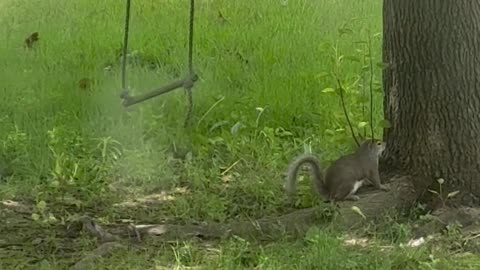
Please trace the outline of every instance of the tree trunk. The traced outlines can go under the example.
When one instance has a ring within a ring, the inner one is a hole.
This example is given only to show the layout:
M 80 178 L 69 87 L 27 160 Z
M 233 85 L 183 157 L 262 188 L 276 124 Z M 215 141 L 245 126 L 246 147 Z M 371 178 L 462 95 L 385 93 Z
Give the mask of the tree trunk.
M 387 64 L 383 76 L 383 83 L 385 92 L 384 103 L 385 118 L 390 121 L 392 126 L 385 131 L 384 138 L 388 142 L 383 164 L 387 170 L 393 170 L 414 176 L 416 189 L 420 192 L 432 187 L 438 190 L 437 178 L 445 179 L 442 189 L 450 191 L 459 190 L 458 198 L 464 204 L 477 204 L 480 194 L 480 2 L 468 0 L 383 0 L 383 61 Z

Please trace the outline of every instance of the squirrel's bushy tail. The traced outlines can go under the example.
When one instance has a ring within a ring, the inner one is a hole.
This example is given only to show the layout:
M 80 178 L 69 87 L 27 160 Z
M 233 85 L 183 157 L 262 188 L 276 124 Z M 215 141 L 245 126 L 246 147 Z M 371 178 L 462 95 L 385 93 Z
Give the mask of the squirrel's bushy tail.
M 325 186 L 322 171 L 321 173 L 320 163 L 317 157 L 313 155 L 309 154 L 305 154 L 295 158 L 289 165 L 287 172 L 286 178 L 285 189 L 287 193 L 292 194 L 296 191 L 296 180 L 298 172 L 301 166 L 306 163 L 309 164 L 313 175 L 313 182 L 317 192 L 324 198 L 328 198 L 328 191 Z

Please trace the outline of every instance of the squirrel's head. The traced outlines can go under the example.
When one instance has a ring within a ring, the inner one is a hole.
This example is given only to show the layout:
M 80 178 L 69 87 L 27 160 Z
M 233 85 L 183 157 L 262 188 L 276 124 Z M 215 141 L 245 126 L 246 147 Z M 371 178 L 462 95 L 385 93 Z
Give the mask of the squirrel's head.
M 381 156 L 386 147 L 386 143 L 380 140 L 374 139 L 366 139 L 360 146 L 360 150 L 361 148 L 362 152 L 366 151 L 368 154 L 376 156 Z

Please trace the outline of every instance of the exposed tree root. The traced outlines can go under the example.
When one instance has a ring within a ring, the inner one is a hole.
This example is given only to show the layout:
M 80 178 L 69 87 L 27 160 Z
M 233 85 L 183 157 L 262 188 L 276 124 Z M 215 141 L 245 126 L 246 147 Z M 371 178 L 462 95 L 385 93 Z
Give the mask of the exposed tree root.
M 106 239 L 130 239 L 135 238 L 137 241 L 147 236 L 154 237 L 166 241 L 185 239 L 196 237 L 203 239 L 219 239 L 235 235 L 246 239 L 271 240 L 285 234 L 299 235 L 305 233 L 311 226 L 321 224 L 324 220 L 324 211 L 329 208 L 327 204 L 322 207 L 302 209 L 279 217 L 267 217 L 256 220 L 236 221 L 227 224 L 215 223 L 196 225 L 157 224 L 149 225 L 131 225 L 127 228 L 116 225 L 107 225 L 108 233 L 88 218 L 81 219 L 85 228 L 102 241 Z M 360 194 L 361 199 L 355 202 L 349 201 L 337 203 L 339 212 L 333 219 L 336 227 L 346 229 L 352 229 L 360 227 L 364 224 L 382 216 L 387 210 L 411 207 L 415 199 L 413 186 L 408 178 L 404 177 L 392 181 L 389 185 L 391 191 L 385 192 L 376 190 Z
M 436 210 L 430 215 L 427 216 L 422 224 L 416 226 L 415 233 L 417 237 L 421 236 L 425 236 L 441 232 L 449 226 L 453 225 L 458 226 L 461 228 L 464 235 L 480 235 L 480 208 L 463 207 L 457 208 L 444 207 Z
M 235 235 L 243 238 L 264 241 L 273 240 L 285 234 L 294 235 L 302 235 L 312 226 L 324 222 L 323 217 L 324 210 L 329 209 L 328 204 L 323 207 L 303 209 L 278 217 L 267 217 L 256 220 L 237 221 L 226 224 L 216 223 L 201 225 L 184 225 L 164 224 L 120 226 L 116 225 L 106 225 L 108 232 L 87 216 L 80 219 L 84 229 L 97 238 L 102 244 L 90 254 L 74 265 L 72 269 L 85 269 L 99 257 L 109 255 L 116 249 L 123 246 L 120 241 L 124 240 L 138 242 L 147 236 L 162 241 L 171 241 L 196 238 L 205 239 L 219 239 Z M 384 211 L 396 208 L 410 207 L 415 198 L 411 183 L 408 178 L 402 178 L 390 183 L 390 192 L 375 191 L 364 194 L 360 194 L 361 200 L 354 202 L 339 202 L 339 212 L 334 219 L 335 225 L 340 228 L 351 229 L 382 216 Z M 355 206 L 357 210 L 353 210 Z
M 94 265 L 95 261 L 101 257 L 107 256 L 112 254 L 113 252 L 122 247 L 123 247 L 123 245 L 117 242 L 107 242 L 102 244 L 70 268 L 70 269 L 74 270 L 89 269 L 94 269 Z
M 235 235 L 249 240 L 262 241 L 273 241 L 287 234 L 291 236 L 301 236 L 312 226 L 325 223 L 325 217 L 332 213 L 327 211 L 332 209 L 331 205 L 322 204 L 318 207 L 298 210 L 278 217 L 266 217 L 255 220 L 234 221 L 227 223 L 189 224 L 185 225 L 171 224 L 151 224 L 147 225 L 129 224 L 110 224 L 101 226 L 89 217 L 82 217 L 78 223 L 70 224 L 64 236 L 69 237 L 78 237 L 78 233 L 82 228 L 98 239 L 99 247 L 87 255 L 75 264 L 71 269 L 86 269 L 99 258 L 110 255 L 121 247 L 132 247 L 131 244 L 141 242 L 146 238 L 156 241 L 165 242 L 194 239 L 211 240 L 221 239 Z M 386 192 L 370 189 L 358 193 L 361 199 L 355 202 L 349 201 L 338 203 L 338 210 L 331 220 L 333 226 L 339 229 L 350 230 L 363 227 L 367 222 L 374 222 L 378 218 L 382 218 L 383 214 L 393 209 L 407 209 L 413 207 L 418 195 L 415 191 L 410 178 L 402 177 L 393 180 L 388 184 L 390 191 Z M 480 253 L 480 243 L 476 246 L 480 233 L 480 209 L 472 208 L 443 208 L 435 210 L 427 221 L 421 220 L 416 228 L 417 237 L 434 234 L 442 231 L 453 223 L 461 225 L 465 243 L 479 247 Z M 9 200 L 0 204 L 4 210 L 19 214 L 26 212 L 22 206 Z

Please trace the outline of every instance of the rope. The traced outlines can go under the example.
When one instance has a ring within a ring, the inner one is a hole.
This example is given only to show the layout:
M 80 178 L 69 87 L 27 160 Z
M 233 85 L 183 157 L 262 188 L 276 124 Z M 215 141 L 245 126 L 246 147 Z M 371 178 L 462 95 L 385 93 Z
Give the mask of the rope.
M 128 96 L 128 92 L 126 84 L 126 80 L 127 52 L 128 46 L 129 28 L 131 0 L 127 0 L 126 3 L 126 8 L 125 25 L 124 34 L 122 62 L 122 89 L 121 98 L 127 98 Z
M 195 82 L 198 78 L 193 69 L 193 44 L 194 22 L 195 2 L 194 0 L 190 0 L 190 9 L 189 28 L 188 51 L 188 73 L 187 77 L 183 81 L 183 85 L 182 85 L 186 92 L 188 105 L 184 125 L 186 127 L 190 124 L 192 116 L 193 110 L 193 101 L 192 88 Z M 129 99 L 130 102 L 126 103 L 132 103 L 132 100 L 136 97 L 130 97 L 128 91 L 126 80 L 127 53 L 128 47 L 129 25 L 130 20 L 131 0 L 126 0 L 126 9 L 123 48 L 122 67 L 122 94 L 119 96 L 125 100 Z M 143 100 L 153 97 L 148 95 L 147 98 L 140 99 Z M 176 88 L 169 87 L 169 91 Z M 134 103 L 140 102 L 141 101 L 135 100 Z
M 190 15 L 189 30 L 188 53 L 188 66 L 189 72 L 187 81 L 185 83 L 184 87 L 187 95 L 187 99 L 188 105 L 184 123 L 184 127 L 190 126 L 193 110 L 193 97 L 191 89 L 193 85 L 196 76 L 193 69 L 193 43 L 194 21 L 194 17 L 195 5 L 194 0 L 190 0 Z
M 190 16 L 189 31 L 189 35 L 188 62 L 188 66 L 190 74 L 191 75 L 193 75 L 193 42 L 194 22 L 194 17 L 195 5 L 194 0 L 191 0 L 190 3 Z

